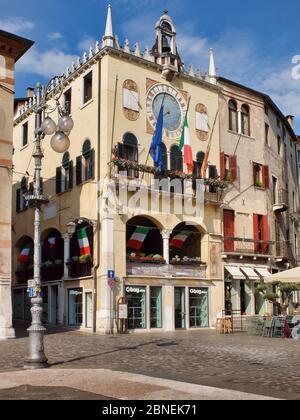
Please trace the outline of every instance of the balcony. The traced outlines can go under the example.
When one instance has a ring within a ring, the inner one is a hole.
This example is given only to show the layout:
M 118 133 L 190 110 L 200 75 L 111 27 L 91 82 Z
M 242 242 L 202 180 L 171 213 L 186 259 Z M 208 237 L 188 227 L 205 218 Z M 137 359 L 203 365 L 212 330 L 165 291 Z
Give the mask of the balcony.
M 92 270 L 93 264 L 92 260 L 84 262 L 76 261 L 72 260 L 68 262 L 69 274 L 69 278 L 81 278 L 90 277 L 92 274 Z
M 297 259 L 293 251 L 293 247 L 290 241 L 279 241 L 275 243 L 275 249 L 276 259 L 278 262 L 283 261 L 289 261 L 295 264 Z
M 64 270 L 63 261 L 59 262 L 46 262 L 42 263 L 41 272 L 41 278 L 42 282 L 52 281 L 61 280 L 63 276 Z
M 227 237 L 229 238 L 224 238 L 223 250 L 223 254 L 233 255 L 240 256 L 255 256 L 270 257 L 272 253 L 272 248 L 273 242 L 257 241 L 252 240 L 254 239 L 248 239 L 232 237 Z
M 185 278 L 189 278 L 206 279 L 206 265 L 202 263 L 198 262 L 173 261 L 169 264 L 167 264 L 163 261 L 155 263 L 150 261 L 146 262 L 146 261 L 127 259 L 127 276 L 143 276 L 152 277 Z
M 183 172 L 166 170 L 162 173 L 159 172 L 156 167 L 143 165 L 138 163 L 115 157 L 110 164 L 110 170 L 111 178 L 118 184 L 122 181 L 123 183 L 127 181 L 132 187 L 136 183 L 137 188 L 142 185 L 150 190 L 154 190 L 167 191 L 171 193 L 183 193 L 183 189 L 185 188 L 184 195 L 196 197 L 196 182 L 201 179 Z M 223 201 L 223 191 L 227 188 L 228 183 L 217 178 L 215 179 L 207 179 L 203 180 L 205 187 L 205 202 L 208 204 L 217 205 L 221 205 Z M 177 180 L 182 183 L 178 183 L 178 190 L 171 185 L 166 184 L 166 189 L 157 184 L 162 180 L 166 180 L 170 182 Z M 120 173 L 127 173 L 127 177 L 121 176 Z
M 287 211 L 289 207 L 288 202 L 289 204 L 289 198 L 288 193 L 287 191 L 282 189 L 283 190 L 279 190 L 276 198 L 275 203 L 273 206 L 273 209 L 274 213 L 281 213 Z

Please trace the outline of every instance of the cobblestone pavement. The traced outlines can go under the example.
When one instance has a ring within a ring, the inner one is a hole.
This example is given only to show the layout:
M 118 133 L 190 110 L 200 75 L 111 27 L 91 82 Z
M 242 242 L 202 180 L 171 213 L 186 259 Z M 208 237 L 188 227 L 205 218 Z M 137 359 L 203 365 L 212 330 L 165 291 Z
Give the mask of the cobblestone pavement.
M 117 371 L 127 372 L 190 383 L 240 391 L 286 399 L 300 399 L 300 341 L 254 337 L 239 334 L 228 336 L 217 335 L 214 331 L 203 331 L 128 335 L 124 336 L 111 336 L 107 337 L 79 332 L 59 331 L 51 330 L 45 338 L 45 347 L 51 368 L 60 369 L 109 369 Z M 23 336 L 16 340 L 0 342 L 0 372 L 14 371 L 22 369 L 27 350 L 28 341 L 22 330 Z

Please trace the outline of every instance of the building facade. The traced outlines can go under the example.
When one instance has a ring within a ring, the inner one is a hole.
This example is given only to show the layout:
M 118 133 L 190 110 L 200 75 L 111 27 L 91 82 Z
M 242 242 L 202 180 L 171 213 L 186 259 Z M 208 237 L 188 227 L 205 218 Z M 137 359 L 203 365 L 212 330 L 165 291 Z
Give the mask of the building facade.
M 298 139 L 293 130 L 293 120 L 291 116 L 285 117 L 274 103 L 268 96 L 220 77 L 219 83 L 222 87 L 222 93 L 220 97 L 221 157 L 221 178 L 229 180 L 231 185 L 226 192 L 223 210 L 224 249 L 222 254 L 225 285 L 225 297 L 226 309 L 240 312 L 246 315 L 263 315 L 272 311 L 255 287 L 270 273 L 274 273 L 298 266 L 299 260 L 299 196 L 297 160 Z
M 286 255 L 271 254 L 273 226 L 276 214 L 283 212 L 281 208 L 273 212 L 271 187 L 265 188 L 267 165 L 278 180 L 278 192 L 283 188 L 284 158 L 276 157 L 280 165 L 272 161 L 275 150 L 260 143 L 267 123 L 263 98 L 217 77 L 213 52 L 210 53 L 208 70 L 205 75 L 190 68 L 186 71 L 176 45 L 176 28 L 167 12 L 156 23 L 153 49 L 142 52 L 139 44 L 131 48 L 127 39 L 122 47 L 113 31 L 111 6 L 109 6 L 104 38 L 65 71 L 63 101 L 74 121 L 69 151 L 62 156 L 52 152 L 48 136 L 43 143 L 43 192 L 50 196 L 50 203 L 43 208 L 42 233 L 42 276 L 44 307 L 43 322 L 110 334 L 118 328 L 119 303 L 126 302 L 128 306 L 128 329 L 135 332 L 164 330 L 212 328 L 230 300 L 232 308 L 251 315 L 255 313 L 255 281 L 260 281 L 270 267 L 284 268 Z M 33 228 L 33 211 L 27 205 L 24 194 L 32 189 L 33 175 L 32 155 L 35 124 L 34 104 L 36 100 L 33 89 L 28 89 L 26 97 L 15 101 L 14 140 L 14 233 L 13 290 L 15 319 L 30 319 L 27 282 L 32 276 Z M 162 159 L 156 166 L 149 151 L 154 134 L 158 130 L 162 106 L 164 119 L 163 132 Z M 181 146 L 183 125 L 190 126 L 185 132 L 185 142 L 189 131 L 194 163 L 194 173 L 189 175 Z M 228 128 L 228 104 L 232 99 L 251 110 L 251 120 L 240 114 L 230 114 L 232 125 Z M 223 217 L 235 221 L 236 213 L 242 216 L 237 232 L 223 223 Z M 263 182 L 257 175 L 255 189 L 251 159 L 264 170 Z M 256 276 L 250 284 L 248 277 L 230 278 L 235 271 L 250 273 L 251 267 Z M 246 254 L 235 248 L 238 235 L 251 248 Z M 270 104 L 270 133 L 273 128 L 271 120 L 280 110 Z M 254 131 L 241 136 L 240 128 L 249 129 L 250 120 Z M 286 128 L 286 137 L 294 144 L 292 128 Z M 260 227 L 253 233 L 253 213 Z M 251 298 L 251 303 L 241 303 L 247 293 Z M 248 270 L 239 270 L 242 258 Z M 282 127 L 286 127 L 286 121 L 280 113 Z M 251 189 L 242 200 L 243 189 Z M 49 104 L 53 100 L 51 90 L 48 95 Z M 239 149 L 239 137 L 244 137 Z
M 12 245 L 11 232 L 12 228 L 11 215 L 12 211 L 11 207 L 12 195 L 12 168 L 13 136 L 13 111 L 14 89 L 14 72 L 15 64 L 20 57 L 30 48 L 32 42 L 9 33 L 0 30 L 0 135 L 0 200 L 1 204 L 0 221 L 0 339 L 10 338 L 14 337 L 14 331 L 12 327 L 11 275 L 11 253 Z

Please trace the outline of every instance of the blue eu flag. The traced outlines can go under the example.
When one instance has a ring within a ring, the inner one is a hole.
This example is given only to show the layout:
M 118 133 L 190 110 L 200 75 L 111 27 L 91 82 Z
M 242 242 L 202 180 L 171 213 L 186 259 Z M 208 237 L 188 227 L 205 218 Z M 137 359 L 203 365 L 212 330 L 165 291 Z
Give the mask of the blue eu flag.
M 157 121 L 156 130 L 154 135 L 153 138 L 150 150 L 150 154 L 154 161 L 155 166 L 156 166 L 161 173 L 164 169 L 162 150 L 162 136 L 163 130 L 164 112 L 164 108 L 162 105 Z

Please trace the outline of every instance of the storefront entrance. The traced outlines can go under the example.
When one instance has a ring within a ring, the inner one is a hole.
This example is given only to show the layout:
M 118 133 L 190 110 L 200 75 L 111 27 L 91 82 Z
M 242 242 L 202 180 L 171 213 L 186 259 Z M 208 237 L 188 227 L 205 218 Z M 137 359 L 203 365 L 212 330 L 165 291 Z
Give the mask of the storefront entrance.
M 68 292 L 68 325 L 76 327 L 77 326 L 81 326 L 83 321 L 83 289 L 81 288 L 78 288 L 74 289 L 69 289 Z
M 190 328 L 209 328 L 209 320 L 208 289 L 198 288 L 189 288 L 189 316 Z
M 175 288 L 175 328 L 178 329 L 185 329 L 186 327 L 186 307 L 185 296 L 186 296 L 185 292 L 185 288 Z
M 128 304 L 128 330 L 146 329 L 146 287 L 141 287 L 128 286 L 126 289 L 126 297 Z

